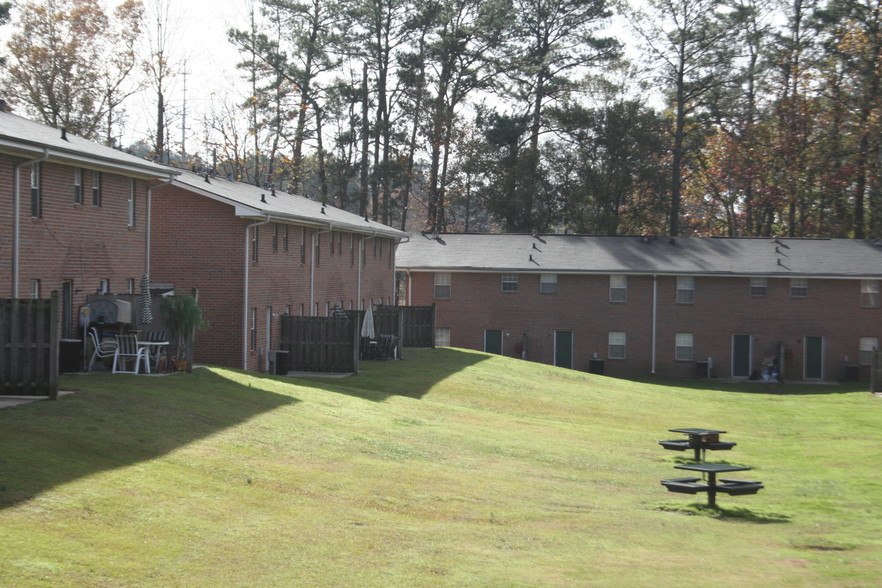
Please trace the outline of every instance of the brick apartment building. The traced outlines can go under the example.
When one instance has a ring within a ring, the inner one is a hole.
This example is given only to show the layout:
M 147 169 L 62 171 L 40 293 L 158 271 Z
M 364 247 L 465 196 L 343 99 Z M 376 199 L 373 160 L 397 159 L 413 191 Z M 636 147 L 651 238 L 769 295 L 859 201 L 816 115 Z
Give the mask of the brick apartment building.
M 371 304 L 394 304 L 395 247 L 406 233 L 317 201 L 216 176 L 185 171 L 168 185 L 155 187 L 153 195 L 150 275 L 154 283 L 166 282 L 178 293 L 198 292 L 199 303 L 209 324 L 208 330 L 197 334 L 194 361 L 246 369 L 268 369 L 268 350 L 277 348 L 280 316 L 287 314 L 302 316 L 329 316 L 338 304 L 343 310 L 364 309 Z
M 879 290 L 882 279 L 882 247 L 879 242 L 861 240 L 744 238 L 648 237 L 552 235 L 445 234 L 415 236 L 398 247 L 398 270 L 406 273 L 407 304 L 436 306 L 436 343 L 497 353 L 538 362 L 621 377 L 709 375 L 722 378 L 779 377 L 786 380 L 833 380 L 843 378 L 868 378 L 869 363 L 882 335 L 882 313 Z
M 0 189 L 4 203 L 0 208 L 0 298 L 45 298 L 57 290 L 61 300 L 62 338 L 79 337 L 78 312 L 88 295 L 101 291 L 115 294 L 135 292 L 147 268 L 148 208 L 152 182 L 166 180 L 178 172 L 48 126 L 36 123 L 0 109 Z

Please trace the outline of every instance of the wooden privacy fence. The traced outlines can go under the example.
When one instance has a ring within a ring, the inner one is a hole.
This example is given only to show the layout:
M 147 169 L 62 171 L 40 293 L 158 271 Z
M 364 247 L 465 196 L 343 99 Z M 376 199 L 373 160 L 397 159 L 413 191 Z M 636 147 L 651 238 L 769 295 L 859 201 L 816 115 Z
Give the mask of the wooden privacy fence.
M 384 333 L 396 335 L 401 342 L 401 347 L 434 347 L 435 325 L 435 305 L 430 306 L 378 306 L 374 313 L 375 329 L 377 333 Z
M 58 396 L 59 304 L 57 292 L 53 292 L 51 299 L 0 299 L 0 395 L 29 396 L 48 396 L 56 400 Z
M 359 335 L 360 321 L 355 313 L 346 313 L 346 316 L 317 317 L 283 316 L 280 321 L 280 334 L 279 345 L 281 350 L 287 352 L 288 369 L 295 371 L 349 373 L 357 372 L 358 366 Z

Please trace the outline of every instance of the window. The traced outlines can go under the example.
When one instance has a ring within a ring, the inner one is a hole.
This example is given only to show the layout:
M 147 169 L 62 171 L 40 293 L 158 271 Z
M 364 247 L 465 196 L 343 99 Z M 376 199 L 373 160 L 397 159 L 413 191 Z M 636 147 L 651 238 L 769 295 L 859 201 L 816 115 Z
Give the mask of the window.
M 278 251 L 279 235 L 279 227 L 278 223 L 273 223 L 272 228 L 272 251 L 274 252 Z
M 503 292 L 518 292 L 518 274 L 502 274 L 502 279 L 501 288 Z
M 314 257 L 316 266 L 320 265 L 321 259 L 321 233 L 315 233 L 315 240 Z
M 336 251 L 336 243 L 335 234 L 333 230 L 330 233 L 330 255 L 334 255 Z
M 41 288 L 39 279 L 31 279 L 30 282 L 30 298 L 35 299 L 40 299 L 40 292 Z
M 134 294 L 135 292 L 135 279 L 133 278 L 128 278 L 127 281 L 127 293 L 130 294 Z
M 540 279 L 540 293 L 557 293 L 557 274 L 541 274 Z
M 101 207 L 101 172 L 93 171 L 92 174 L 92 202 L 93 206 Z
M 879 339 L 876 337 L 860 337 L 859 365 L 872 365 L 874 352 L 879 349 Z
M 109 279 L 100 279 L 99 282 L 97 293 L 102 294 L 108 294 L 110 289 L 109 286 Z
M 435 347 L 450 347 L 450 328 L 435 328 Z
M 135 227 L 135 201 L 136 181 L 134 178 L 130 178 L 129 189 L 127 201 L 127 223 L 129 227 Z
M 434 273 L 434 297 L 441 299 L 449 299 L 451 296 L 451 277 L 450 273 L 442 272 Z
M 675 336 L 675 359 L 678 361 L 691 361 L 693 358 L 693 334 L 689 333 L 677 333 Z
M 306 261 L 306 231 L 305 227 L 301 227 L 301 235 L 300 248 L 301 264 L 304 264 Z
M 610 331 L 608 335 L 608 359 L 625 359 L 626 355 L 626 332 L 618 332 Z
M 790 297 L 796 297 L 803 298 L 807 296 L 807 292 L 808 286 L 807 279 L 801 278 L 792 278 L 790 281 Z
M 258 260 L 259 231 L 259 226 L 252 226 L 251 245 L 251 258 L 252 262 L 257 262 Z
M 356 238 L 355 233 L 350 233 L 350 266 L 355 266 L 355 246 Z
M 83 204 L 83 170 L 80 168 L 76 168 L 74 171 L 74 179 L 73 183 L 74 199 L 75 204 Z
M 614 275 L 616 274 L 610 276 L 610 289 L 609 298 L 610 302 L 623 303 L 627 301 L 627 276 L 623 275 Z
M 880 282 L 877 280 L 861 280 L 861 307 L 879 307 Z
M 677 303 L 682 304 L 694 304 L 694 278 L 692 277 L 679 276 L 677 279 Z
M 251 310 L 250 323 L 249 336 L 250 346 L 250 350 L 253 351 L 256 349 L 257 333 L 257 308 L 253 307 Z
M 289 225 L 285 224 L 282 229 L 282 237 L 283 249 L 286 253 L 289 249 Z
M 750 278 L 750 296 L 766 296 L 768 292 L 768 282 L 767 278 Z
M 30 189 L 31 193 L 31 216 L 35 218 L 40 218 L 42 214 L 41 198 L 40 173 L 41 167 L 39 163 L 32 164 L 30 169 L 31 185 Z

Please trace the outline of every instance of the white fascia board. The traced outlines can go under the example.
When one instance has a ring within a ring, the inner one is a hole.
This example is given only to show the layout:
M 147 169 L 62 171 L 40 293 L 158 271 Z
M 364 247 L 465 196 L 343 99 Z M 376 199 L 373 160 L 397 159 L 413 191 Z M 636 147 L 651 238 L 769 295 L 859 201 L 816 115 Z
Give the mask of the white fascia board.
M 98 156 L 84 154 L 77 152 L 23 142 L 14 142 L 4 139 L 0 139 L 0 149 L 13 155 L 28 157 L 42 154 L 44 149 L 48 150 L 50 162 L 55 162 L 104 171 L 145 179 L 164 179 L 171 175 L 179 175 L 180 171 L 170 167 L 161 166 L 145 160 L 143 166 L 136 162 L 126 162 Z

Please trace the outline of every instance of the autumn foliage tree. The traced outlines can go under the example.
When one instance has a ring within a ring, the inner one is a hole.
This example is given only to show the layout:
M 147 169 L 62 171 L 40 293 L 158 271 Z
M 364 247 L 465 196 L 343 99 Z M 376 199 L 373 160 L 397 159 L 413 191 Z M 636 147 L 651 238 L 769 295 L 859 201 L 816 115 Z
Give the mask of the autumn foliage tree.
M 31 0 L 16 7 L 14 22 L 15 30 L 8 44 L 9 57 L 5 77 L 9 101 L 22 107 L 29 114 L 41 122 L 56 127 L 62 127 L 78 135 L 112 144 L 115 120 L 124 99 L 137 89 L 130 76 L 137 63 L 135 43 L 140 32 L 143 13 L 142 5 L 136 0 L 126 0 L 109 13 L 94 0 Z

